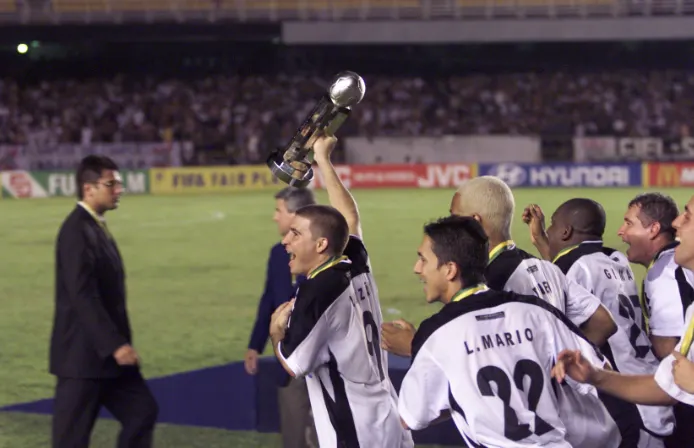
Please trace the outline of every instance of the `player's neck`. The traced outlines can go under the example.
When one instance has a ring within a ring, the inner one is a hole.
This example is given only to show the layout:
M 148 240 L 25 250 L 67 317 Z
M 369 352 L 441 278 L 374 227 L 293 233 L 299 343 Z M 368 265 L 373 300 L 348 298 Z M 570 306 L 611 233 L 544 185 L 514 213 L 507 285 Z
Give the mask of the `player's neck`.
M 512 239 L 510 234 L 504 233 L 492 233 L 488 232 L 489 244 L 489 249 L 492 250 L 499 245 L 503 243 Z
M 449 282 L 446 289 L 445 294 L 442 295 L 441 300 L 442 303 L 447 304 L 451 302 L 451 301 L 458 292 L 465 288 L 465 287 L 462 281 L 456 281 L 452 282 Z
M 448 287 L 445 293 L 442 297 L 441 302 L 446 304 L 463 300 L 488 287 L 481 281 L 467 285 L 460 281 L 448 283 Z
M 305 275 L 310 276 L 315 273 L 324 265 L 330 261 L 333 257 L 331 257 L 328 255 L 322 254 L 317 257 L 315 261 L 312 265 L 311 267 Z
M 569 239 L 565 241 L 559 251 L 572 247 L 577 246 L 583 243 L 589 242 L 593 242 L 602 241 L 602 238 L 597 236 L 583 236 L 579 237 L 574 237 Z
M 662 249 L 668 245 L 672 244 L 675 240 L 671 238 L 664 235 L 660 235 L 651 241 L 647 260 L 643 260 L 642 265 L 648 267 Z

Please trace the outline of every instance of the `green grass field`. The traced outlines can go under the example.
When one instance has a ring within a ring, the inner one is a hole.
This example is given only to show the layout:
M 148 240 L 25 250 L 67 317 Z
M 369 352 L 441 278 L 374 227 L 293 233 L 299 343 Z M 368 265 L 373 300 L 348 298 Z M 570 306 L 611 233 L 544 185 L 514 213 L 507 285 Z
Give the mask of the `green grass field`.
M 242 360 L 264 280 L 267 251 L 279 239 L 271 219 L 274 203 L 271 192 L 215 196 L 156 197 L 141 196 L 124 197 L 119 210 L 108 215 L 111 230 L 117 239 L 127 267 L 130 313 L 136 345 L 142 357 L 144 372 L 148 378 Z M 53 308 L 53 264 L 54 238 L 62 220 L 75 204 L 71 199 L 0 201 L 0 298 L 3 307 L 0 316 L 0 406 L 52 396 L 53 379 L 47 372 L 48 344 Z M 362 190 L 354 192 L 361 210 L 365 240 L 370 253 L 380 291 L 385 320 L 400 317 L 418 323 L 438 308 L 424 304 L 420 285 L 412 272 L 424 222 L 448 213 L 451 190 Z M 549 215 L 561 202 L 572 197 L 590 197 L 602 202 L 608 214 L 607 243 L 623 250 L 624 246 L 615 235 L 627 203 L 640 189 L 595 190 L 579 189 L 516 190 L 517 211 L 514 223 L 514 238 L 520 246 L 533 252 L 525 226 L 520 219 L 521 208 L 531 201 L 539 203 Z M 212 447 L 279 447 L 278 436 L 166 425 L 157 428 L 157 447 L 175 448 Z M 49 446 L 50 417 L 15 413 L 0 413 L 0 448 L 36 448 Z M 114 445 L 117 423 L 100 420 L 95 431 L 92 446 L 100 448 Z M 691 190 L 668 190 L 680 205 L 688 201 Z M 640 278 L 644 268 L 634 267 Z M 320 202 L 326 202 L 325 194 L 319 193 Z

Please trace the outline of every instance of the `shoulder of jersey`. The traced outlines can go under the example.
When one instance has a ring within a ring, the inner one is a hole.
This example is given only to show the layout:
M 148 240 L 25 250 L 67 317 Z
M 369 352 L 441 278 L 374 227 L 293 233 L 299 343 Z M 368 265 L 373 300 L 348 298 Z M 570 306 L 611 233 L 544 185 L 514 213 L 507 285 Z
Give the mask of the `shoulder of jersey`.
M 675 263 L 674 256 L 674 250 L 668 250 L 661 254 L 650 269 L 648 269 L 646 276 L 646 281 L 655 281 L 662 277 L 674 277 L 674 271 L 679 266 Z
M 539 307 L 558 317 L 561 312 L 551 305 L 535 296 L 518 294 L 510 291 L 499 291 L 491 289 L 460 301 L 447 304 L 437 313 L 422 322 L 416 332 L 412 345 L 412 352 L 413 358 L 429 337 L 437 330 L 455 319 L 470 313 L 480 312 L 503 305 L 507 305 L 516 303 Z M 535 308 L 532 312 L 536 312 Z
M 351 279 L 349 271 L 350 264 L 346 263 L 340 263 L 322 272 L 315 277 L 305 280 L 300 287 L 300 293 L 305 294 L 325 294 L 326 291 L 343 291 L 349 286 Z
M 557 260 L 554 264 L 565 274 L 567 274 L 573 265 L 577 263 L 582 258 L 590 255 L 601 254 L 618 263 L 622 263 L 627 260 L 621 253 L 614 249 L 597 243 L 585 243 L 578 246 L 576 249 L 572 250 Z

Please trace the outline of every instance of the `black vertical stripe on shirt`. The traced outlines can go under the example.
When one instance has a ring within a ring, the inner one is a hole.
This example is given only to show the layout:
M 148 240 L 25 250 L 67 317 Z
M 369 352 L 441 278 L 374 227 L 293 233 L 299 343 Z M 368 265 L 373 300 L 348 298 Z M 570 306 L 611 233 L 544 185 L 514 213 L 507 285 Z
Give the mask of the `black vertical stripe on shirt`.
M 353 413 L 347 397 L 345 383 L 340 374 L 335 357 L 329 351 L 329 360 L 327 364 L 330 379 L 335 399 L 333 400 L 330 396 L 321 379 L 320 382 L 321 388 L 328 415 L 336 435 L 337 443 L 336 448 L 360 448 Z
M 683 309 L 683 317 L 686 317 L 686 312 L 689 306 L 693 303 L 694 299 L 694 289 L 692 286 L 687 280 L 682 267 L 678 266 L 675 270 L 675 277 L 677 284 Z

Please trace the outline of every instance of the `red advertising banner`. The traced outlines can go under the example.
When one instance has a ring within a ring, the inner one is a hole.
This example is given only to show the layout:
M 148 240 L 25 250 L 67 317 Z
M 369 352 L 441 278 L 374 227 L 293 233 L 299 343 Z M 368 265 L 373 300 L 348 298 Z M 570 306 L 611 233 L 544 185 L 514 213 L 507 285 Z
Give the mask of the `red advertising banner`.
M 694 186 L 694 162 L 682 162 L 678 163 L 648 163 L 647 170 L 647 176 L 644 183 L 645 186 L 660 187 L 689 187 Z
M 455 164 L 414 164 L 382 165 L 336 165 L 336 172 L 347 188 L 353 189 L 364 188 L 454 188 L 464 181 L 474 177 L 477 171 L 476 164 L 457 163 Z M 324 188 L 323 179 L 319 169 L 314 166 L 315 176 L 311 186 L 315 188 Z

